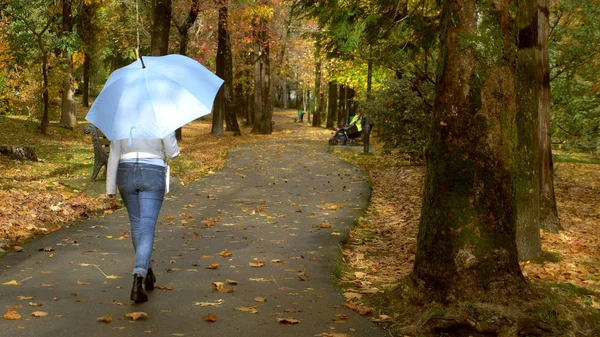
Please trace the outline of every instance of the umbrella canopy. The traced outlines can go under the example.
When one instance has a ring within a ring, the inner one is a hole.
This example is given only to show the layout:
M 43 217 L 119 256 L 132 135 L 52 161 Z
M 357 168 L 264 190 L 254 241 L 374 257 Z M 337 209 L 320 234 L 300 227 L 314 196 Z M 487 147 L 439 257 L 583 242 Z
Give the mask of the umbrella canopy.
M 140 138 L 162 138 L 184 125 L 211 112 L 215 97 L 223 81 L 200 63 L 183 55 L 172 54 L 164 56 L 146 56 L 125 67 L 115 70 L 109 77 L 104 87 L 94 102 L 85 118 L 103 132 L 109 140 Z

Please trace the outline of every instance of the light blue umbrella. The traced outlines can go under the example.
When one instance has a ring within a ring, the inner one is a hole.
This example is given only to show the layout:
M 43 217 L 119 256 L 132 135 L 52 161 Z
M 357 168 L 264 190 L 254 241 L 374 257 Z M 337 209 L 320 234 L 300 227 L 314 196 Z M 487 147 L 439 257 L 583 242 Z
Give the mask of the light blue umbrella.
M 200 63 L 183 55 L 172 54 L 164 56 L 148 56 L 142 57 L 129 65 L 114 71 L 109 77 L 104 87 L 94 102 L 85 118 L 103 132 L 109 140 L 140 138 L 163 138 L 180 127 L 200 117 L 211 113 L 215 97 L 223 81 Z

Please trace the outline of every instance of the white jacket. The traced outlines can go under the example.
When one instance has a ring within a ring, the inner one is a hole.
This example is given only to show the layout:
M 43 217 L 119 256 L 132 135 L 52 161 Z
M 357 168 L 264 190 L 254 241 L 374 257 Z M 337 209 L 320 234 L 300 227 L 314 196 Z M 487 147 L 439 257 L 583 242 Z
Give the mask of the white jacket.
M 180 152 L 174 132 L 169 135 L 162 139 L 131 139 L 131 145 L 129 145 L 129 139 L 111 141 L 110 148 L 109 157 L 106 170 L 106 195 L 116 194 L 116 183 L 119 161 L 129 159 L 162 159 L 163 161 L 167 158 L 174 158 L 178 156 Z

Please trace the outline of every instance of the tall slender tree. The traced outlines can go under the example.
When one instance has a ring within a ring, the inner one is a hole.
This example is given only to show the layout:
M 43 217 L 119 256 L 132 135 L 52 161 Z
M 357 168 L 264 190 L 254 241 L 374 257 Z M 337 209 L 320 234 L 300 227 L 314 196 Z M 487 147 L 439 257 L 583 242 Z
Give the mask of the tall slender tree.
M 216 99 L 217 103 L 214 109 L 215 112 L 225 117 L 226 125 L 226 130 L 237 136 L 242 134 L 237 119 L 234 102 L 233 91 L 233 60 L 229 35 L 228 12 L 228 0 L 216 0 L 219 7 L 218 34 L 218 46 L 216 66 L 216 74 L 224 80 L 223 85 Z M 213 131 L 215 127 L 213 116 Z M 221 132 L 222 134 L 222 120 L 221 122 Z
M 538 7 L 539 11 L 538 16 L 538 56 L 541 69 L 537 83 L 540 83 L 539 92 L 539 124 L 538 128 L 539 136 L 539 176 L 540 184 L 539 188 L 540 196 L 540 221 L 540 227 L 552 231 L 557 231 L 562 229 L 559 219 L 554 188 L 554 165 L 553 165 L 550 129 L 551 109 L 550 65 L 549 55 L 550 15 L 550 0 L 538 0 Z
M 73 29 L 73 0 L 62 0 L 62 28 L 61 37 L 65 43 L 62 43 L 63 65 L 62 105 L 62 110 L 60 124 L 62 126 L 71 129 L 77 124 L 77 120 L 75 112 L 75 101 L 74 99 L 75 93 L 73 71 L 73 48 L 71 44 Z
M 528 260 L 538 257 L 541 252 L 540 230 L 539 221 L 540 216 L 539 145 L 538 116 L 540 100 L 538 98 L 540 91 L 540 60 L 538 56 L 538 6 L 520 6 L 516 24 L 519 31 L 517 42 L 516 92 L 520 94 L 516 95 L 517 113 L 516 117 L 517 129 L 517 138 L 515 156 L 516 172 L 515 176 L 517 217 L 517 248 L 520 260 Z
M 269 23 L 272 14 L 268 10 L 270 4 L 270 0 L 258 0 L 258 8 L 255 12 L 252 23 L 254 43 L 254 122 L 251 132 L 261 134 L 272 134 L 272 119 L 274 104 L 273 87 L 271 81 L 271 61 L 270 57 L 271 45 Z

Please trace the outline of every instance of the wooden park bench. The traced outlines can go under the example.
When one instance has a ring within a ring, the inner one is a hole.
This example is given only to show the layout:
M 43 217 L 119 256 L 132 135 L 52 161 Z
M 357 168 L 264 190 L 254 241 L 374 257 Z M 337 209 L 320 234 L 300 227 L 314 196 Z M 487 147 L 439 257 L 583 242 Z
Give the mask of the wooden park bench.
M 94 165 L 91 180 L 95 181 L 102 167 L 105 167 L 104 174 L 106 177 L 106 165 L 107 165 L 110 148 L 110 142 L 103 133 L 92 124 L 87 124 L 84 128 L 84 132 L 91 135 L 93 145 L 94 153 Z

